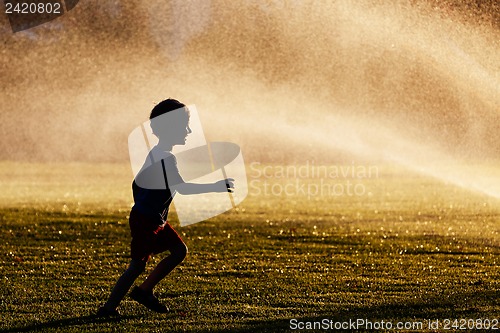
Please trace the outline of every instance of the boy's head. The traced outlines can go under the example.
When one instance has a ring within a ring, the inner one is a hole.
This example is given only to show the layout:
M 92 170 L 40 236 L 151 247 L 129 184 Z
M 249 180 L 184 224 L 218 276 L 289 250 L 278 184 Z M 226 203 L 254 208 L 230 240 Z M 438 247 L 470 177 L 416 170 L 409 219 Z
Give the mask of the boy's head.
M 180 144 L 185 144 L 187 134 L 191 133 L 189 126 L 189 111 L 186 105 L 174 99 L 167 99 L 156 105 L 152 110 L 150 116 L 150 122 L 153 133 L 158 137 L 161 142 L 173 145 Z
M 150 116 L 150 120 L 151 120 L 156 117 L 171 111 L 173 111 L 177 109 L 184 108 L 186 107 L 186 105 L 177 100 L 169 98 L 157 104 L 152 110 Z

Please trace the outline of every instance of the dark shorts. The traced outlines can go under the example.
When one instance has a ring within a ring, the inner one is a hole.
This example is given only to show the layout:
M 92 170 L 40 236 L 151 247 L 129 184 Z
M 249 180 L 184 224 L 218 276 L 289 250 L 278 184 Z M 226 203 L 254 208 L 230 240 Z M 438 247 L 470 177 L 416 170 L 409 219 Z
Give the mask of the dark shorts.
M 162 222 L 160 216 L 156 219 L 133 210 L 132 210 L 130 215 L 129 222 L 132 237 L 131 246 L 131 258 L 145 262 L 147 262 L 152 254 L 157 254 L 167 250 L 171 251 L 176 247 L 184 245 L 184 242 L 178 234 L 168 222 L 162 225 L 158 225 Z

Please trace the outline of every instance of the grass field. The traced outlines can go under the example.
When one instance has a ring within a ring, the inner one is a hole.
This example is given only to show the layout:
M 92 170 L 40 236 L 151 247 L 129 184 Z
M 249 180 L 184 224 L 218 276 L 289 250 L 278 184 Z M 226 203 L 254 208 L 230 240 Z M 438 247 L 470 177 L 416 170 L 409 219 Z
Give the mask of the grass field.
M 172 309 L 168 315 L 155 314 L 126 298 L 119 309 L 123 315 L 120 319 L 97 319 L 92 316 L 108 295 L 114 283 L 128 263 L 129 235 L 127 220 L 131 202 L 129 165 L 45 164 L 2 162 L 0 166 L 0 251 L 1 255 L 0 312 L 0 332 L 46 331 L 76 332 L 290 332 L 290 320 L 317 321 L 327 318 L 339 322 L 363 318 L 371 321 L 427 323 L 431 319 L 439 319 L 442 331 L 445 318 L 500 318 L 500 274 L 497 267 L 500 242 L 500 202 L 435 180 L 415 175 L 393 167 L 381 166 L 377 177 L 353 180 L 364 187 L 361 195 L 305 195 L 298 191 L 289 195 L 258 192 L 266 182 L 284 185 L 294 182 L 287 178 L 272 179 L 256 172 L 250 173 L 250 195 L 238 208 L 210 220 L 179 229 L 190 249 L 187 260 L 159 285 L 157 293 Z M 317 184 L 318 179 L 301 178 L 304 184 Z M 328 179 L 335 183 L 346 180 Z

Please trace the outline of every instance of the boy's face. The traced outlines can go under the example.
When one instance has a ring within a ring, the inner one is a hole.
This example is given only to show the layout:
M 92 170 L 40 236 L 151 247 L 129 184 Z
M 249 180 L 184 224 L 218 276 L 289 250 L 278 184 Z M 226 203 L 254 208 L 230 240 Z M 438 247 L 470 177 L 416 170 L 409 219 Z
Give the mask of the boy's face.
M 184 145 L 186 142 L 188 134 L 192 132 L 189 126 L 189 116 L 185 108 L 177 110 L 165 114 L 154 119 L 152 125 L 154 132 L 159 139 L 160 143 L 171 145 Z
M 178 133 L 176 133 L 174 140 L 176 141 L 172 144 L 183 145 L 186 143 L 186 142 L 188 134 L 192 133 L 192 132 L 189 126 L 189 120 L 184 126 L 180 127 Z M 178 142 L 177 140 L 178 138 Z

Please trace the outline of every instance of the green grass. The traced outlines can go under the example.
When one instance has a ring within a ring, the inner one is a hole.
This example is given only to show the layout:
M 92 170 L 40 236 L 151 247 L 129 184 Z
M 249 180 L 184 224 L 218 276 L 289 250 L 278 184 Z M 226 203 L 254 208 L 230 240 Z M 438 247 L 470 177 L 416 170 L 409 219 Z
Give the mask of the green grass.
M 238 208 L 210 220 L 179 229 L 190 249 L 187 260 L 159 285 L 157 292 L 173 311 L 166 315 L 155 314 L 126 298 L 120 308 L 122 319 L 97 319 L 91 316 L 105 300 L 116 280 L 128 263 L 129 235 L 127 217 L 130 207 L 130 172 L 127 165 L 36 165 L 0 162 L 0 224 L 0 281 L 0 332 L 44 331 L 79 332 L 274 332 L 289 331 L 290 318 L 309 321 L 327 318 L 337 321 L 364 318 L 374 321 L 419 321 L 450 318 L 500 318 L 500 280 L 497 265 L 500 241 L 500 203 L 496 200 L 390 167 L 381 167 L 379 177 L 359 180 L 367 190 L 363 196 L 313 196 L 309 200 L 299 193 L 294 195 L 255 195 L 255 188 Z M 292 179 L 251 178 L 258 187 L 266 181 L 285 185 Z M 300 179 L 310 185 L 319 179 Z M 154 258 L 149 267 L 162 258 L 161 254 Z

